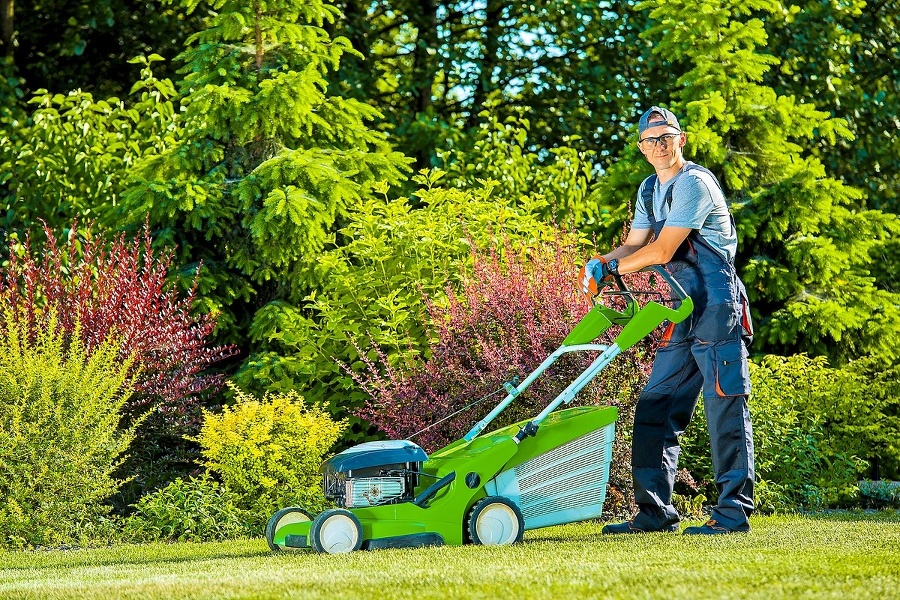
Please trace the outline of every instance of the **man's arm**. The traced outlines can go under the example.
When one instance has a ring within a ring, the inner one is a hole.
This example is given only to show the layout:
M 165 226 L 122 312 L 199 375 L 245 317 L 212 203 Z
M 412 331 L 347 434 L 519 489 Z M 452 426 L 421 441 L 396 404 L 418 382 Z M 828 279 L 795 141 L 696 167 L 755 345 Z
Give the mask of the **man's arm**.
M 652 236 L 652 229 L 639 229 L 631 228 L 624 243 L 603 256 L 603 260 L 620 259 L 631 255 L 649 243 Z
M 666 264 L 671 260 L 675 252 L 691 232 L 692 228 L 674 227 L 664 226 L 656 239 L 649 243 L 652 231 L 648 229 L 636 230 L 632 229 L 629 233 L 624 244 L 603 257 L 608 260 L 613 259 L 619 259 L 618 270 L 620 274 L 635 272 L 651 265 Z

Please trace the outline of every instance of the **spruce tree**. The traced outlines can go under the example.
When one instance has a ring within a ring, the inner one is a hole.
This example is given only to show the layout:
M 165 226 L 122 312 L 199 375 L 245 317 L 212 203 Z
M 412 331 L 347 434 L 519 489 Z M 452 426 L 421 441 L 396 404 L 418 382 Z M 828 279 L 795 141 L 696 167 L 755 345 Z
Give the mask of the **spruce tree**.
M 221 313 L 225 339 L 240 344 L 257 310 L 274 299 L 297 304 L 324 276 L 316 270 L 318 255 L 333 239 L 347 207 L 370 195 L 376 182 L 396 183 L 404 179 L 408 160 L 390 148 L 384 135 L 369 128 L 366 124 L 379 116 L 376 110 L 360 102 L 329 95 L 327 77 L 346 53 L 355 53 L 345 38 L 330 38 L 322 25 L 333 22 L 337 9 L 320 0 L 211 0 L 206 7 L 212 12 L 206 28 L 190 37 L 183 53 L 182 110 L 179 121 L 166 138 L 166 149 L 139 165 L 135 183 L 123 202 L 122 216 L 137 224 L 147 215 L 158 236 L 177 246 L 183 265 L 204 264 L 201 290 L 209 310 Z M 198 9 L 200 0 L 183 0 L 188 15 Z
M 758 352 L 825 354 L 838 362 L 869 354 L 892 360 L 899 354 L 894 340 L 900 333 L 900 296 L 877 288 L 871 275 L 872 257 L 900 227 L 895 216 L 873 210 L 854 210 L 862 193 L 829 176 L 809 146 L 823 141 L 832 144 L 851 135 L 843 120 L 834 118 L 791 96 L 781 95 L 761 83 L 764 73 L 779 60 L 760 51 L 767 39 L 760 16 L 780 10 L 780 3 L 769 0 L 704 0 L 699 4 L 685 0 L 649 1 L 642 4 L 655 24 L 642 34 L 651 43 L 655 54 L 671 62 L 670 98 L 644 98 L 644 104 L 661 103 L 679 114 L 688 133 L 687 157 L 707 166 L 719 176 L 736 217 L 739 237 L 738 267 L 749 291 L 756 321 Z M 633 203 L 636 186 L 648 170 L 632 144 L 624 160 L 611 171 L 599 189 L 600 200 L 614 205 Z

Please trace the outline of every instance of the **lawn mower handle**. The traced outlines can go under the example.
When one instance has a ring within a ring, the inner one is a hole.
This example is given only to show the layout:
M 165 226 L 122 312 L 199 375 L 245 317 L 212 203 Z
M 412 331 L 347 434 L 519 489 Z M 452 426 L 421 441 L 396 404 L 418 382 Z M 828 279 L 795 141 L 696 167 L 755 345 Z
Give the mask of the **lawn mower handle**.
M 583 372 L 538 415 L 523 427 L 514 438 L 519 443 L 525 438 L 536 434 L 538 427 L 547 415 L 563 403 L 569 404 L 581 389 L 586 385 L 621 352 L 629 348 L 649 334 L 658 326 L 666 320 L 675 323 L 683 321 L 693 310 L 693 301 L 673 276 L 662 265 L 652 265 L 643 270 L 657 273 L 669 286 L 679 302 L 679 307 L 669 307 L 656 302 L 648 302 L 644 308 L 638 308 L 633 295 L 619 276 L 614 277 L 622 295 L 627 296 L 629 307 L 622 313 L 616 313 L 600 305 L 595 305 L 591 311 L 563 342 L 564 347 L 568 342 L 575 344 L 583 343 L 584 338 L 594 335 L 590 327 L 586 336 L 578 336 L 579 329 L 591 318 L 591 313 L 599 312 L 603 314 L 593 320 L 608 324 L 616 323 L 624 326 L 611 345 L 602 347 L 602 352 L 588 368 Z M 597 347 L 572 345 L 570 349 L 601 349 Z
M 651 271 L 662 277 L 673 291 L 678 300 L 682 301 L 688 298 L 688 295 L 680 284 L 667 270 L 663 265 L 652 265 L 641 270 L 642 271 Z
M 693 309 L 693 303 L 680 284 L 661 266 L 655 265 L 644 269 L 656 273 L 666 281 L 681 304 L 678 308 L 673 308 L 650 301 L 645 309 L 640 309 L 632 293 L 619 276 L 615 278 L 620 292 L 615 292 L 625 297 L 628 305 L 622 313 L 597 303 L 568 335 L 561 346 L 550 355 L 518 385 L 507 387 L 508 395 L 486 416 L 474 426 L 463 438 L 468 442 L 476 437 L 522 392 L 560 357 L 571 352 L 596 351 L 601 353 L 593 363 L 515 437 L 519 441 L 535 433 L 541 421 L 563 402 L 567 404 L 573 400 L 576 394 L 622 351 L 630 347 L 648 334 L 666 319 L 677 323 L 685 319 Z M 622 326 L 623 330 L 612 345 L 598 344 L 593 341 L 614 324 Z

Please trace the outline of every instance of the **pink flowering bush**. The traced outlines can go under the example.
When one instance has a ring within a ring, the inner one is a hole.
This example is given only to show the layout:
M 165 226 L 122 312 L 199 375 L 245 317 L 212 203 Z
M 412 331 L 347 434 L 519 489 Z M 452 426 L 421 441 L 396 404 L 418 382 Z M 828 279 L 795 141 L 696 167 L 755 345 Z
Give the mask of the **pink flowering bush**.
M 448 288 L 446 300 L 426 300 L 433 333 L 430 354 L 425 361 L 408 358 L 404 364 L 391 365 L 377 348 L 359 353 L 366 358 L 367 371 L 353 375 L 370 399 L 356 415 L 373 423 L 391 439 L 411 438 L 430 452 L 459 438 L 505 396 L 504 383 L 523 379 L 558 347 L 591 306 L 576 286 L 577 264 L 584 262 L 583 252 L 571 237 L 559 234 L 554 241 L 531 248 L 512 248 L 509 243 L 487 251 L 472 250 L 472 266 L 458 294 Z M 576 404 L 614 405 L 620 410 L 606 514 L 627 514 L 632 508 L 630 464 L 630 438 L 635 403 L 649 373 L 652 343 L 651 339 L 617 357 L 600 375 L 579 394 Z M 566 354 L 514 401 L 490 427 L 498 427 L 536 415 L 596 358 L 597 352 Z M 629 284 L 638 289 L 650 288 L 649 274 L 629 275 Z M 616 327 L 597 341 L 608 344 L 618 331 Z M 605 303 L 618 299 L 605 296 Z
M 61 330 L 70 335 L 79 323 L 83 343 L 88 353 L 113 336 L 121 338 L 121 359 L 133 356 L 137 377 L 134 396 L 127 408 L 131 412 L 152 405 L 158 405 L 161 411 L 186 414 L 200 393 L 219 389 L 223 384 L 223 375 L 204 373 L 210 366 L 236 353 L 233 347 L 212 347 L 208 341 L 216 325 L 213 315 L 192 315 L 196 289 L 192 288 L 182 298 L 168 279 L 172 257 L 171 252 L 157 252 L 151 246 L 152 240 L 146 227 L 141 237 L 128 241 L 122 233 L 110 243 L 96 237 L 80 238 L 78 230 L 73 227 L 63 248 L 49 229 L 45 229 L 48 241 L 40 259 L 35 257 L 28 242 L 21 246 L 12 246 L 0 278 L 0 302 L 28 332 L 32 340 L 48 327 L 54 314 Z
M 210 344 L 216 318 L 208 314 L 193 314 L 197 279 L 186 294 L 181 295 L 169 279 L 172 252 L 154 250 L 148 228 L 133 241 L 120 234 L 110 243 L 72 227 L 65 240 L 59 240 L 46 228 L 47 243 L 40 253 L 33 250 L 28 239 L 22 245 L 11 239 L 8 257 L 0 272 L 0 305 L 32 342 L 50 327 L 68 336 L 78 333 L 88 356 L 108 340 L 116 339 L 120 361 L 131 360 L 130 376 L 135 378 L 133 394 L 123 409 L 124 427 L 149 412 L 149 417 L 140 424 L 122 476 L 136 475 L 135 485 L 141 489 L 167 483 L 166 465 L 178 465 L 175 470 L 190 469 L 197 454 L 182 438 L 197 433 L 201 424 L 201 399 L 221 389 L 224 375 L 209 372 L 208 368 L 237 353 L 235 348 Z M 9 334 L 0 327 L 0 336 Z

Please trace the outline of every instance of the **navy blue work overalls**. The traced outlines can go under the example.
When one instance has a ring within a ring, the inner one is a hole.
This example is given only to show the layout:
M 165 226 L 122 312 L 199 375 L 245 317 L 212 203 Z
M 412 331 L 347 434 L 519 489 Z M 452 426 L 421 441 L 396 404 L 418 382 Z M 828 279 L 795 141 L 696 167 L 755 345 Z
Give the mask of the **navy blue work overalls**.
M 753 510 L 754 460 L 752 432 L 748 408 L 750 388 L 746 345 L 750 343 L 752 333 L 745 289 L 733 266 L 694 229 L 682 244 L 666 267 L 694 301 L 695 309 L 688 319 L 676 325 L 670 324 L 655 358 L 648 383 L 640 395 L 635 414 L 632 463 L 636 502 L 640 510 L 634 520 L 635 525 L 646 530 L 656 530 L 679 522 L 679 515 L 671 503 L 679 450 L 678 439 L 688 425 L 702 390 L 712 453 L 712 460 L 719 497 L 711 518 L 733 531 L 749 529 L 748 517 Z M 652 201 L 655 178 L 655 174 L 645 182 L 642 196 L 653 231 L 657 237 L 666 222 L 654 218 Z M 688 161 L 682 170 L 699 169 L 709 174 L 709 170 Z M 674 182 L 667 192 L 666 202 L 671 205 Z

